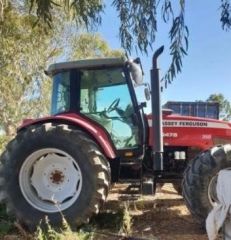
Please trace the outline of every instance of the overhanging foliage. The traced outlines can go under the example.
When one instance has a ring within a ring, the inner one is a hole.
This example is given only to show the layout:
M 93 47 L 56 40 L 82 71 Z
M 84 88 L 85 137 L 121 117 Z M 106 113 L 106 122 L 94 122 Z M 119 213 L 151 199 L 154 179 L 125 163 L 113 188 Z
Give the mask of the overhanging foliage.
M 109 1 L 97 0 L 25 0 L 20 4 L 23 6 L 29 7 L 30 14 L 38 16 L 34 23 L 42 22 L 44 26 L 54 27 L 53 26 L 54 11 L 60 11 L 73 20 L 75 20 L 77 28 L 84 25 L 88 29 L 96 27 L 101 24 L 101 16 L 105 9 L 106 4 L 112 4 L 116 11 L 120 22 L 119 34 L 122 47 L 129 52 L 133 49 L 139 50 L 144 53 L 147 53 L 149 48 L 153 46 L 157 31 L 157 19 L 158 11 L 160 11 L 164 22 L 168 22 L 171 24 L 169 32 L 171 63 L 167 72 L 162 80 L 166 88 L 182 69 L 182 59 L 187 54 L 188 46 L 188 41 L 189 31 L 185 23 L 185 0 L 178 0 L 178 9 L 172 7 L 173 3 L 173 0 L 116 0 Z M 231 9 L 230 0 L 220 0 L 220 9 L 221 15 L 220 19 L 223 29 L 230 29 L 231 25 Z M 0 19 L 4 20 L 4 11 L 8 3 L 15 4 L 19 2 L 15 0 L 2 0 L 0 3 Z M 176 5 L 176 1 L 174 1 L 174 6 Z

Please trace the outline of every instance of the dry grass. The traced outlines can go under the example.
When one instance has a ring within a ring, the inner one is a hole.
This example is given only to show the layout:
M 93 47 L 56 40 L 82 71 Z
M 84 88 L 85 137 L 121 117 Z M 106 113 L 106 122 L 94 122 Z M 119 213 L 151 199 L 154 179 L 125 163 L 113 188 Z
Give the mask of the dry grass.
M 132 231 L 131 235 L 135 237 L 141 237 L 149 239 L 168 240 L 207 240 L 207 236 L 199 225 L 194 220 L 187 209 L 181 196 L 176 193 L 171 184 L 167 184 L 154 196 L 141 196 L 135 193 L 131 195 L 127 194 L 126 185 L 116 185 L 111 193 L 105 206 L 104 211 L 109 212 L 111 210 L 115 211 L 121 209 L 124 201 L 129 202 L 129 210 L 132 221 Z
M 16 227 L 13 234 L 3 236 L 0 239 L 9 240 L 23 239 L 24 240 L 35 239 L 39 240 L 52 239 L 71 240 L 80 239 L 109 240 L 129 239 L 128 236 L 153 240 L 206 240 L 208 239 L 204 231 L 195 221 L 187 209 L 181 196 L 177 194 L 170 184 L 166 184 L 155 196 L 145 196 L 141 197 L 136 191 L 136 189 L 132 189 L 125 185 L 118 185 L 113 188 L 103 209 L 100 214 L 93 218 L 90 225 L 84 227 L 89 231 L 95 233 L 90 235 L 83 232 L 76 233 L 71 231 L 67 223 L 62 232 L 57 232 L 51 228 L 43 237 L 44 232 L 38 230 L 37 235 L 31 236 L 29 235 L 25 236 L 25 231 L 20 230 L 20 226 Z

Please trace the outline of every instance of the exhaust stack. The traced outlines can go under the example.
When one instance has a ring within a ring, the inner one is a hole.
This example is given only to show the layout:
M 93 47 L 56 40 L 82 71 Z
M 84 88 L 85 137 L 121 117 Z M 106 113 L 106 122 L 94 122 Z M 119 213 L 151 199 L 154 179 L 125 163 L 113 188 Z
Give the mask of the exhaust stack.
M 157 66 L 157 60 L 158 58 L 162 53 L 164 49 L 164 46 L 162 46 L 158 49 L 157 49 L 153 56 L 152 62 L 151 77 L 151 97 L 152 111 L 153 143 L 153 170 L 155 171 L 159 171 L 163 170 L 163 141 L 162 122 L 162 115 L 161 98 L 160 93 L 161 95 L 160 83 L 159 74 L 159 70 Z

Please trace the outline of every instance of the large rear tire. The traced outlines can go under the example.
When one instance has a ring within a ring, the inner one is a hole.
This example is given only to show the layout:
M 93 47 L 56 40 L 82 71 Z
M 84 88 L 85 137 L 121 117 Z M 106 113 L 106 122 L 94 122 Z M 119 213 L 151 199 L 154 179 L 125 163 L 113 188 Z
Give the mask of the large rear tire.
M 75 226 L 88 221 L 93 214 L 98 213 L 99 209 L 105 200 L 109 190 L 110 180 L 110 167 L 107 160 L 100 151 L 99 148 L 91 138 L 82 131 L 63 124 L 61 125 L 47 123 L 45 124 L 32 126 L 23 131 L 19 132 L 15 139 L 10 142 L 1 157 L 2 167 L 2 175 L 0 183 L 0 197 L 6 203 L 8 211 L 14 214 L 19 221 L 33 231 L 37 225 L 47 215 L 51 224 L 59 226 L 62 220 L 62 214 L 71 226 Z
M 183 180 L 183 196 L 185 200 L 187 206 L 190 211 L 196 218 L 199 223 L 204 224 L 208 214 L 212 208 L 214 204 L 218 201 L 216 193 L 216 184 L 217 178 L 219 171 L 223 169 L 227 169 L 231 168 L 231 144 L 226 145 L 213 147 L 213 148 L 202 153 L 192 160 L 185 170 Z

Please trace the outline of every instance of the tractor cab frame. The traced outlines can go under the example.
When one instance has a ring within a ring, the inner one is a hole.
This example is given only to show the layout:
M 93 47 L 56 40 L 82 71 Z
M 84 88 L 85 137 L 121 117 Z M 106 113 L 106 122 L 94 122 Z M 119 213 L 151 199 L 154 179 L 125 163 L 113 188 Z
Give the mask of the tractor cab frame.
M 120 58 L 105 58 L 101 59 L 93 59 L 81 60 L 73 62 L 53 64 L 48 69 L 47 74 L 53 78 L 53 88 L 51 110 L 51 114 L 56 116 L 62 114 L 74 113 L 80 116 L 93 125 L 97 126 L 103 130 L 108 135 L 115 150 L 117 158 L 130 161 L 143 158 L 148 137 L 147 132 L 147 121 L 144 115 L 143 108 L 144 104 L 139 104 L 136 97 L 135 88 L 143 83 L 143 74 L 141 65 L 139 59 L 126 61 Z

